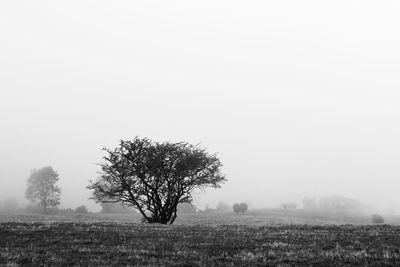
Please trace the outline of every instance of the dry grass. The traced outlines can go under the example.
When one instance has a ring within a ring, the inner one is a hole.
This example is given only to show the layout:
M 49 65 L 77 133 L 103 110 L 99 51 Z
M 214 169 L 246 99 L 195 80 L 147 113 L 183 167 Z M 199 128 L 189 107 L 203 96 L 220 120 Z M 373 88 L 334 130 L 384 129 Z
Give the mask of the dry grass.
M 141 218 L 133 215 L 54 215 L 50 216 L 36 215 L 1 216 L 0 231 L 0 265 L 86 265 L 119 265 L 180 266 L 263 266 L 267 265 L 280 266 L 329 266 L 346 265 L 353 266 L 400 265 L 400 227 L 385 225 L 311 225 L 293 224 L 293 220 L 303 221 L 302 216 L 275 214 L 266 215 L 261 213 L 238 216 L 228 213 L 202 214 L 182 216 L 175 226 L 153 225 L 136 223 Z

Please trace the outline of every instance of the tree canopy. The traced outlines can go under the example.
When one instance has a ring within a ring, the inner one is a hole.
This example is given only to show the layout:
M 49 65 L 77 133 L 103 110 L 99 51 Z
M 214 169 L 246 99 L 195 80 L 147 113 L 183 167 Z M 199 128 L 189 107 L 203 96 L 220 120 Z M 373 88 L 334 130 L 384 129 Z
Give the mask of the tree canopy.
M 183 142 L 176 143 L 164 142 L 155 142 L 147 138 L 136 137 L 132 140 L 121 140 L 117 148 L 111 149 L 104 148 L 108 155 L 104 157 L 104 163 L 100 163 L 101 169 L 101 180 L 90 181 L 89 189 L 93 190 L 93 199 L 99 202 L 119 202 L 139 210 L 146 222 L 154 223 L 172 224 L 177 216 L 177 207 L 179 203 L 191 203 L 194 189 L 203 189 L 207 187 L 219 188 L 221 183 L 226 181 L 225 177 L 220 171 L 222 164 L 215 154 L 209 154 L 201 147 Z
M 56 206 L 60 204 L 61 190 L 56 184 L 59 179 L 58 172 L 54 171 L 52 167 L 44 167 L 38 170 L 32 170 L 31 174 L 27 180 L 27 186 L 25 196 L 28 199 L 32 202 L 36 202 L 43 207 L 45 214 L 48 210 L 48 207 L 52 206 Z

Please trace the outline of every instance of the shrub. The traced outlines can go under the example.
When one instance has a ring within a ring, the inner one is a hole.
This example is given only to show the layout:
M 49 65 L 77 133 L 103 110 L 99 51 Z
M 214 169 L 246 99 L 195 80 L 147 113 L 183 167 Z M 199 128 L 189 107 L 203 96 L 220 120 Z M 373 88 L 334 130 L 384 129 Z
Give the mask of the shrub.
M 243 213 L 247 212 L 248 208 L 248 205 L 246 203 L 243 203 L 239 204 L 239 206 L 241 210 L 242 214 Z
M 87 206 L 82 205 L 78 207 L 77 207 L 75 211 L 77 213 L 88 213 L 88 211 L 86 207 Z
M 245 213 L 248 209 L 248 205 L 246 203 L 242 203 L 238 204 L 236 202 L 233 206 L 233 211 L 236 213 Z
M 384 219 L 381 215 L 377 214 L 372 214 L 372 218 L 371 219 L 372 223 L 377 224 L 384 223 Z

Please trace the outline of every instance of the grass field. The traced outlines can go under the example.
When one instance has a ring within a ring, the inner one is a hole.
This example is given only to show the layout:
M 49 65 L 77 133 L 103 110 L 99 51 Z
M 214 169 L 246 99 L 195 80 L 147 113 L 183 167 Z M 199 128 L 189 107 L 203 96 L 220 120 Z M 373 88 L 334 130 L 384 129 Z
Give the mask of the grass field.
M 0 265 L 10 266 L 17 265 L 93 265 L 139 265 L 162 266 L 263 266 L 267 265 L 278 266 L 336 266 L 341 265 L 400 266 L 400 226 L 390 225 L 362 225 L 367 218 L 362 215 L 353 215 L 339 212 L 327 213 L 301 211 L 287 212 L 276 210 L 254 212 L 239 216 L 232 213 L 219 213 L 182 215 L 175 225 L 140 224 L 140 216 L 130 215 L 73 214 L 67 215 L 0 215 Z M 342 224 L 343 220 L 354 225 Z

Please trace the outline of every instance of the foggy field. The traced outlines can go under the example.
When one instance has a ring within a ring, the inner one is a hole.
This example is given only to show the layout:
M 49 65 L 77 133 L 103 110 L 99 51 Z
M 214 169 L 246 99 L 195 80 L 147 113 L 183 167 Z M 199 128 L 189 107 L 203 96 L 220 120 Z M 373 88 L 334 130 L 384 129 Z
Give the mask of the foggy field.
M 333 225 L 349 224 L 362 225 L 371 223 L 371 214 L 358 211 L 344 210 L 325 210 L 321 209 L 307 210 L 303 209 L 293 210 L 271 209 L 262 209 L 251 211 L 239 215 L 232 212 L 216 212 L 204 213 L 200 212 L 184 214 L 180 214 L 174 224 L 193 225 L 228 225 L 232 224 L 236 225 L 269 226 L 273 226 L 281 224 L 290 224 Z M 0 214 L 0 222 L 22 222 L 26 223 L 35 222 L 74 222 L 97 223 L 105 222 L 120 223 L 140 223 L 142 217 L 137 213 L 116 214 L 92 213 L 83 214 L 75 213 L 44 214 L 22 213 L 8 213 Z M 385 216 L 385 223 L 393 225 L 400 225 L 400 216 L 395 216 Z
M 51 265 L 151 265 L 155 266 L 186 265 L 212 266 L 217 265 L 263 265 L 267 264 L 288 266 L 295 265 L 376 265 L 380 264 L 395 265 L 400 264 L 400 226 L 380 225 L 340 225 L 339 221 L 334 222 L 333 217 L 356 224 L 368 218 L 338 212 L 329 214 L 318 211 L 303 211 L 262 210 L 241 215 L 231 213 L 189 214 L 181 215 L 175 225 L 139 224 L 140 216 L 132 214 L 76 214 L 42 215 L 25 214 L 0 216 L 0 265 L 14 264 Z
M 197 1 L 104 1 L 0 1 L 0 266 L 282 266 L 400 266 L 400 124 L 395 122 L 400 119 L 400 1 L 365 0 L 321 1 L 314 0 L 256 1 L 209 0 Z

